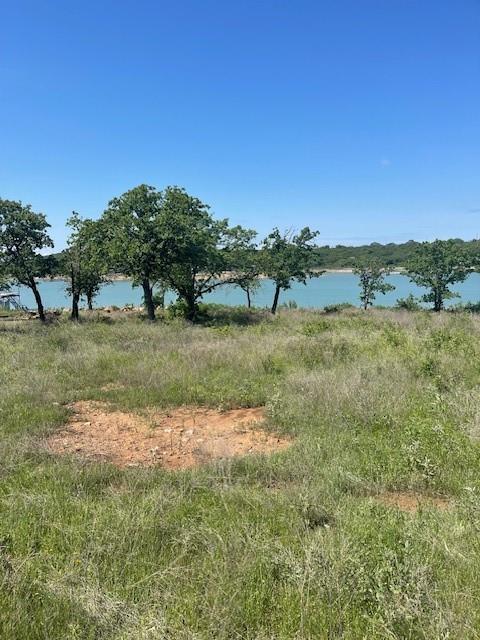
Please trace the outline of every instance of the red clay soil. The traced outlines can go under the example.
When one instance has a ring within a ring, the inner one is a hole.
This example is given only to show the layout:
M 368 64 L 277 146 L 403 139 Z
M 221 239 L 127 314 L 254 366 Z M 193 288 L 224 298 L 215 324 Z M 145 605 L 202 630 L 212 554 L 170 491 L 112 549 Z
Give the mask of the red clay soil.
M 443 497 L 428 496 L 424 494 L 411 492 L 394 491 L 382 493 L 374 497 L 375 499 L 387 506 L 395 507 L 402 511 L 410 513 L 415 513 L 422 507 L 432 506 L 442 511 L 445 511 L 452 507 L 451 501 Z
M 86 459 L 110 461 L 120 467 L 131 466 L 149 466 L 158 465 L 168 469 L 182 469 L 196 466 L 214 459 L 222 459 L 254 453 L 267 453 L 288 447 L 292 442 L 261 429 L 263 418 L 263 408 L 252 408 L 236 409 L 222 412 L 211 409 L 196 407 L 181 407 L 166 411 L 149 411 L 141 415 L 111 409 L 107 403 L 81 401 L 68 406 L 73 412 L 65 427 L 48 438 L 47 446 L 50 451 L 59 454 L 75 454 Z

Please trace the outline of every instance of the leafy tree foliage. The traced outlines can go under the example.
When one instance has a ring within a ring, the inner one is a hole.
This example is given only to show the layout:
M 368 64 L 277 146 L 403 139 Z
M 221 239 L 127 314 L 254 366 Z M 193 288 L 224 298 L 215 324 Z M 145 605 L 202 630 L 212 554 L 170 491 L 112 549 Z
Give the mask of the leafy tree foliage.
M 102 238 L 100 222 L 82 218 L 74 211 L 67 222 L 72 231 L 68 243 L 68 247 L 63 254 L 63 273 L 68 277 L 70 282 L 67 289 L 72 298 L 72 306 L 71 319 L 78 321 L 79 313 L 78 307 L 80 298 L 83 294 L 87 299 L 88 308 L 93 309 L 93 298 L 98 294 L 101 284 L 106 281 L 106 263 L 101 251 Z
M 155 308 L 153 298 L 153 288 L 157 280 L 161 278 L 164 259 L 162 252 L 163 241 L 161 229 L 163 194 L 153 187 L 142 184 L 111 200 L 101 220 L 110 267 L 132 278 L 134 284 L 140 284 L 143 289 L 145 306 L 150 320 L 155 321 Z
M 385 281 L 385 277 L 390 273 L 390 270 L 384 267 L 377 260 L 371 260 L 364 263 L 358 263 L 353 272 L 359 276 L 360 298 L 362 305 L 365 310 L 373 304 L 377 293 L 384 294 L 395 289 L 393 285 Z
M 414 296 L 411 292 L 407 297 L 397 299 L 396 303 L 395 308 L 404 310 L 409 311 L 417 311 L 422 309 L 421 301 Z
M 39 317 L 44 320 L 45 316 L 36 278 L 57 273 L 68 277 L 72 303 L 72 318 L 77 319 L 80 296 L 86 296 L 90 308 L 102 282 L 106 282 L 106 273 L 114 271 L 125 275 L 143 288 L 145 306 L 150 319 L 155 320 L 155 306 L 163 303 L 165 291 L 170 289 L 176 292 L 189 320 L 196 320 L 199 302 L 204 295 L 225 284 L 235 284 L 245 291 L 249 308 L 252 293 L 259 285 L 259 276 L 264 275 L 274 281 L 275 291 L 271 312 L 276 313 L 281 291 L 290 288 L 294 281 L 306 283 L 308 278 L 322 275 L 319 266 L 353 267 L 360 279 L 362 305 L 368 309 L 378 293 L 385 293 L 394 287 L 384 280 L 392 265 L 404 264 L 412 281 L 429 290 L 422 299 L 432 302 L 435 310 L 443 309 L 445 300 L 456 295 L 449 287 L 456 282 L 461 282 L 474 270 L 480 270 L 480 240 L 465 242 L 459 239 L 429 243 L 408 242 L 402 245 L 373 243 L 363 247 L 318 247 L 313 243 L 318 233 L 306 227 L 297 234 L 288 231 L 282 234 L 276 227 L 258 248 L 255 242 L 256 232 L 239 226 L 230 227 L 227 219 L 215 219 L 206 204 L 179 187 L 167 187 L 164 191 L 142 184 L 111 200 L 99 221 L 85 220 L 74 212 L 68 223 L 72 230 L 67 249 L 61 254 L 41 255 L 41 249 L 54 246 L 47 232 L 49 226 L 43 214 L 33 212 L 30 206 L 14 201 L 0 200 L 0 290 L 13 281 L 31 288 L 37 302 Z M 152 292 L 157 285 L 159 292 L 155 297 Z
M 108 284 L 110 281 L 107 275 L 108 268 L 107 259 L 102 248 L 104 240 L 103 227 L 100 221 L 95 221 L 90 219 L 86 219 L 82 221 L 79 235 L 79 239 L 81 243 L 83 254 L 82 283 L 82 294 L 86 297 L 88 309 L 93 310 L 93 300 L 98 294 L 102 284 Z
M 215 220 L 211 214 L 207 205 L 197 198 L 188 194 L 183 188 L 173 186 L 166 189 L 163 195 L 163 213 L 161 233 L 162 274 L 165 281 L 171 289 L 175 291 L 186 304 L 186 317 L 193 322 L 197 316 L 199 300 L 207 293 L 222 285 L 235 282 L 235 275 L 224 277 L 236 254 L 245 241 L 245 231 L 240 227 L 229 228 L 227 219 Z
M 404 267 L 421 246 L 420 242 L 410 240 L 402 244 L 389 243 L 383 245 L 377 242 L 360 246 L 347 246 L 343 245 L 331 246 L 322 246 L 315 249 L 316 260 L 315 264 L 320 267 L 335 269 L 354 268 L 358 263 L 364 263 L 373 259 L 389 268 Z M 454 239 L 455 244 L 477 256 L 480 252 L 480 240 L 465 241 L 460 239 Z
M 10 285 L 7 274 L 1 271 L 0 272 L 0 292 L 4 292 L 9 290 L 10 289 Z
M 477 261 L 473 253 L 468 251 L 453 240 L 436 240 L 431 243 L 425 242 L 420 245 L 412 258 L 406 265 L 407 274 L 414 283 L 430 290 L 423 297 L 424 301 L 433 303 L 433 309 L 438 312 L 444 308 L 444 301 L 459 296 L 455 292 L 451 291 L 450 286 L 458 282 L 462 282 L 475 270 Z
M 23 205 L 20 201 L 0 200 L 0 269 L 12 282 L 29 287 L 32 291 L 37 305 L 39 318 L 44 323 L 45 315 L 41 296 L 36 283 L 36 278 L 48 275 L 48 262 L 42 260 L 39 250 L 49 247 L 53 247 L 53 243 L 47 232 L 49 225 L 44 214 L 34 212 L 30 205 Z
M 229 268 L 236 285 L 245 292 L 247 299 L 247 307 L 251 309 L 251 296 L 260 286 L 259 278 L 262 272 L 262 256 L 254 241 L 257 234 L 254 230 L 246 229 L 239 227 L 235 227 L 237 235 L 237 245 L 231 250 Z
M 276 314 L 280 291 L 289 289 L 294 280 L 305 284 L 308 278 L 321 276 L 323 272 L 318 270 L 314 270 L 315 260 L 315 246 L 311 243 L 319 233 L 306 227 L 297 234 L 288 231 L 282 234 L 276 227 L 262 243 L 262 265 L 264 274 L 275 282 L 275 292 L 271 310 L 272 314 Z

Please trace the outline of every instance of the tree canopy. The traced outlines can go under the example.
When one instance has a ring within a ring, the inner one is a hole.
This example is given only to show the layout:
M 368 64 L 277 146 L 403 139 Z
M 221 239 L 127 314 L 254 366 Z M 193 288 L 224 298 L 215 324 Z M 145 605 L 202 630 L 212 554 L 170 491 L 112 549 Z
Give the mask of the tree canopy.
M 133 282 L 143 287 L 145 306 L 150 320 L 155 320 L 155 309 L 152 296 L 154 283 L 162 276 L 162 268 L 164 257 L 162 252 L 163 240 L 161 229 L 163 194 L 154 187 L 142 184 L 111 200 L 101 219 L 107 255 L 110 268 L 132 278 Z
M 418 285 L 429 290 L 422 298 L 426 302 L 431 302 L 435 311 L 443 310 L 445 300 L 458 296 L 458 294 L 452 291 L 450 286 L 458 282 L 462 282 L 478 267 L 478 263 L 473 253 L 468 251 L 453 240 L 436 240 L 431 243 L 425 242 L 420 245 L 413 256 L 406 265 L 407 273 L 410 279 Z
M 377 293 L 384 294 L 395 289 L 393 285 L 385 281 L 385 277 L 390 273 L 390 270 L 384 267 L 375 259 L 370 260 L 362 263 L 358 263 L 354 269 L 354 273 L 359 276 L 360 298 L 362 305 L 365 310 L 373 304 Z
M 81 296 L 86 296 L 89 309 L 92 309 L 93 299 L 98 292 L 102 283 L 106 282 L 106 262 L 101 250 L 102 242 L 101 226 L 99 222 L 88 219 L 82 219 L 77 212 L 73 212 L 67 223 L 71 230 L 67 248 L 63 253 L 62 258 L 63 272 L 69 279 L 67 290 L 72 298 L 72 311 L 71 316 L 72 320 L 79 320 L 78 304 Z
M 280 291 L 290 289 L 293 280 L 305 284 L 308 278 L 320 276 L 324 272 L 314 268 L 315 262 L 314 246 L 311 242 L 318 236 L 318 231 L 312 231 L 306 226 L 298 234 L 288 231 L 283 234 L 276 228 L 266 237 L 262 244 L 262 269 L 264 274 L 275 283 L 275 292 L 271 310 L 272 314 L 276 314 Z
M 252 293 L 259 287 L 263 276 L 273 281 L 275 290 L 270 312 L 276 313 L 281 291 L 289 289 L 294 281 L 306 284 L 308 279 L 323 274 L 322 266 L 352 267 L 360 281 L 362 306 L 369 308 L 378 293 L 383 294 L 394 287 L 384 279 L 394 264 L 404 265 L 411 280 L 428 290 L 422 300 L 432 302 L 435 310 L 443 309 L 445 300 L 456 295 L 451 286 L 466 279 L 471 272 L 480 270 L 480 240 L 465 242 L 459 239 L 429 243 L 407 242 L 402 245 L 373 243 L 362 247 L 321 247 L 314 244 L 318 233 L 306 227 L 297 233 L 291 231 L 281 232 L 276 227 L 258 246 L 255 231 L 238 226 L 231 226 L 227 218 L 216 218 L 205 203 L 179 186 L 170 186 L 161 191 L 152 186 L 142 184 L 111 200 L 99 220 L 82 219 L 75 211 L 67 223 L 71 230 L 68 246 L 61 254 L 43 255 L 43 250 L 53 246 L 45 215 L 18 201 L 0 200 L 0 289 L 14 282 L 29 287 L 34 294 L 40 319 L 45 319 L 42 301 L 35 279 L 55 274 L 66 277 L 69 282 L 67 290 L 72 297 L 72 319 L 79 319 L 79 299 L 85 295 L 90 309 L 102 284 L 108 281 L 107 274 L 120 273 L 142 287 L 145 307 L 150 320 L 155 320 L 155 308 L 162 305 L 167 289 L 176 293 L 187 318 L 195 320 L 198 314 L 198 303 L 206 294 L 226 284 L 236 285 L 245 291 L 249 308 Z
M 375 242 L 367 245 L 353 246 L 340 245 L 334 246 L 320 246 L 315 249 L 315 263 L 317 267 L 335 269 L 347 269 L 354 268 L 357 264 L 375 260 L 389 268 L 403 268 L 423 243 L 412 240 L 407 241 L 409 242 L 380 244 Z M 465 241 L 460 239 L 453 239 L 454 243 L 473 255 L 480 253 L 480 240 Z
M 25 205 L 18 201 L 4 200 L 0 199 L 0 270 L 12 282 L 29 287 L 33 292 L 36 302 L 40 320 L 45 321 L 45 315 L 42 300 L 35 278 L 47 275 L 46 269 L 49 262 L 43 261 L 39 252 L 44 248 L 53 247 L 53 242 L 47 232 L 49 225 L 44 214 L 33 212 L 31 205 Z
M 177 293 L 187 306 L 187 319 L 194 320 L 197 315 L 197 303 L 207 293 L 222 285 L 235 282 L 235 275 L 225 276 L 241 246 L 244 246 L 246 234 L 253 234 L 240 227 L 229 227 L 227 219 L 215 219 L 210 212 L 209 207 L 199 199 L 188 194 L 183 188 L 172 186 L 165 190 L 163 196 L 163 212 L 161 229 L 162 265 L 162 275 L 168 286 Z
M 260 282 L 259 278 L 262 273 L 262 254 L 255 242 L 257 234 L 254 230 L 235 227 L 235 231 L 237 235 L 237 241 L 235 246 L 231 249 L 229 259 L 229 269 L 232 278 L 237 286 L 245 292 L 247 299 L 247 307 L 251 308 L 251 296 L 260 286 Z

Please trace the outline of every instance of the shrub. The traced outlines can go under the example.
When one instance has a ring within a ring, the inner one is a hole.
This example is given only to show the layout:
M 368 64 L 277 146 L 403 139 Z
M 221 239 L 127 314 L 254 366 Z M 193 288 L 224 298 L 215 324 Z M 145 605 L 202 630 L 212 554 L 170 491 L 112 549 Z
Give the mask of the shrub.
M 405 298 L 399 298 L 396 303 L 395 307 L 398 309 L 401 309 L 409 311 L 417 311 L 422 309 L 419 299 L 412 295 L 414 294 L 410 294 Z
M 336 303 L 324 306 L 324 312 L 328 314 L 333 313 L 339 313 L 344 310 L 356 308 L 352 304 L 347 302 L 342 302 L 344 303 Z
M 166 317 L 171 319 L 176 318 L 186 318 L 188 309 L 187 310 L 187 305 L 184 300 L 178 299 L 174 302 L 170 303 L 166 309 Z
M 474 302 L 470 302 L 463 304 L 458 304 L 452 307 L 448 310 L 455 312 L 463 312 L 476 313 L 480 313 L 480 300 L 479 302 L 473 303 Z
M 163 290 L 159 290 L 161 291 L 157 291 L 152 294 L 152 301 L 155 307 L 157 307 L 163 309 L 165 305 L 165 291 Z

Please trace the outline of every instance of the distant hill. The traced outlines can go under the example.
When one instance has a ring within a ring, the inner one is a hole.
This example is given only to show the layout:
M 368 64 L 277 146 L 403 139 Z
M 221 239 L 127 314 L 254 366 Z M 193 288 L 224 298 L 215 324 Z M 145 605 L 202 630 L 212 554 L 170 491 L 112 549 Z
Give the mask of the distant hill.
M 318 267 L 334 269 L 352 268 L 357 261 L 374 258 L 378 259 L 384 266 L 397 267 L 403 267 L 421 243 L 411 240 L 407 242 L 400 244 L 391 243 L 383 245 L 379 243 L 372 243 L 368 245 L 356 246 L 350 246 L 338 245 L 334 247 L 327 246 L 319 247 L 317 251 L 318 259 Z M 458 244 L 463 245 L 468 249 L 474 252 L 480 252 L 480 240 L 464 241 L 460 239 L 454 239 Z
M 385 266 L 394 267 L 401 267 L 405 265 L 416 249 L 422 243 L 412 240 L 399 244 L 392 243 L 382 244 L 374 242 L 368 245 L 355 246 L 337 245 L 333 247 L 327 245 L 317 248 L 316 253 L 318 258 L 317 267 L 327 269 L 349 269 L 354 267 L 356 262 L 367 259 L 376 258 Z M 62 252 L 50 254 L 43 259 L 49 262 L 53 271 L 60 272 L 60 261 Z M 461 239 L 454 239 L 457 243 L 474 252 L 480 253 L 480 240 L 465 241 Z

